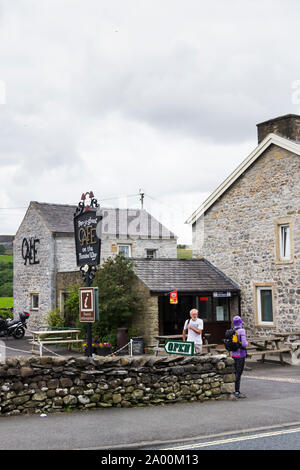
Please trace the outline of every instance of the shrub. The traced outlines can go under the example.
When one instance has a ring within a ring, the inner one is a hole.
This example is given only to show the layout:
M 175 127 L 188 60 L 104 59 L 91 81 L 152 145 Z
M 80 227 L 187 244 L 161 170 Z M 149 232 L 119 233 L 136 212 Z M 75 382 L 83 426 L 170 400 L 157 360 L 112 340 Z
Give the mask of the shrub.
M 109 258 L 97 272 L 93 286 L 98 286 L 99 304 L 99 320 L 92 325 L 92 331 L 93 339 L 102 342 L 109 341 L 115 350 L 117 342 L 117 329 L 123 327 L 130 328 L 133 313 L 140 310 L 140 300 L 133 288 L 133 283 L 135 276 L 133 269 L 133 261 L 118 255 L 113 258 Z M 66 314 L 65 326 L 80 327 L 85 333 L 86 329 L 86 324 L 79 322 L 79 290 L 77 285 L 72 285 L 68 291 L 68 296 L 65 302 L 65 310 Z M 137 330 L 132 334 L 136 335 Z
M 54 327 L 61 327 L 65 326 L 64 324 L 64 320 L 59 309 L 54 309 L 47 314 L 47 322 L 49 326 Z

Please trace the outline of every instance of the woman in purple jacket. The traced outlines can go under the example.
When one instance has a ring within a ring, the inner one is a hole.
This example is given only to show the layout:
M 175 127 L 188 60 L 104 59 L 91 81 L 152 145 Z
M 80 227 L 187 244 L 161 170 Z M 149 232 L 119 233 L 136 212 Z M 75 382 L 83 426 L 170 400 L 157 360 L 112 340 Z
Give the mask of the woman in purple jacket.
M 238 341 L 241 343 L 241 348 L 234 352 L 232 352 L 232 358 L 234 359 L 235 367 L 235 377 L 236 375 L 235 384 L 235 389 L 234 396 L 237 398 L 245 398 L 247 397 L 240 392 L 240 383 L 242 374 L 244 369 L 246 354 L 246 347 L 249 345 L 246 339 L 246 335 L 245 331 L 242 327 L 242 319 L 238 316 L 233 317 L 233 325 L 237 332 Z

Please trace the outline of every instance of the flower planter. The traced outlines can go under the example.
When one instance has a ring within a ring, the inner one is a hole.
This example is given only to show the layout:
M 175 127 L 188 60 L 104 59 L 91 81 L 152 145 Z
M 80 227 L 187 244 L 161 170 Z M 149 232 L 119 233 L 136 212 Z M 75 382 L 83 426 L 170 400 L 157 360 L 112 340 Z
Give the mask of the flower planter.
M 95 354 L 101 356 L 106 356 L 110 354 L 111 354 L 111 348 L 107 347 L 102 347 L 104 348 L 95 348 L 96 350 Z

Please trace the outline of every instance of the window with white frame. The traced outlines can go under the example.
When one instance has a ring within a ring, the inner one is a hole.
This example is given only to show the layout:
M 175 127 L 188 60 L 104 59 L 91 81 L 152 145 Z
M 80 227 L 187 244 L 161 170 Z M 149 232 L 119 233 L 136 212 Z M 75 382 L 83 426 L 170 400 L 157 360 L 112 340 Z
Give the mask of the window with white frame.
M 156 258 L 156 249 L 146 249 L 146 255 L 147 259 L 152 259 Z
M 39 308 L 39 293 L 31 293 L 30 296 L 30 304 L 31 310 L 38 310 Z
M 131 257 L 131 246 L 129 245 L 121 244 L 119 245 L 118 246 L 118 254 L 127 258 Z
M 273 304 L 273 295 L 271 286 L 257 286 L 256 288 L 257 302 L 258 325 L 272 326 L 274 325 Z
M 284 261 L 286 260 L 290 260 L 291 258 L 291 253 L 290 232 L 290 225 L 288 224 L 281 224 L 283 225 L 278 225 L 279 237 L 279 250 L 280 260 Z

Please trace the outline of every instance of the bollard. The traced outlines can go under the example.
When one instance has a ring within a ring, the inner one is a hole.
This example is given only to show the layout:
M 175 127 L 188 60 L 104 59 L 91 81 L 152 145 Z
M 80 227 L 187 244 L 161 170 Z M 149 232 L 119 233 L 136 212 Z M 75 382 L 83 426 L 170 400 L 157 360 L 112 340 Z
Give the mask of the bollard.
M 130 357 L 134 356 L 133 355 L 133 341 L 134 340 L 130 339 Z

